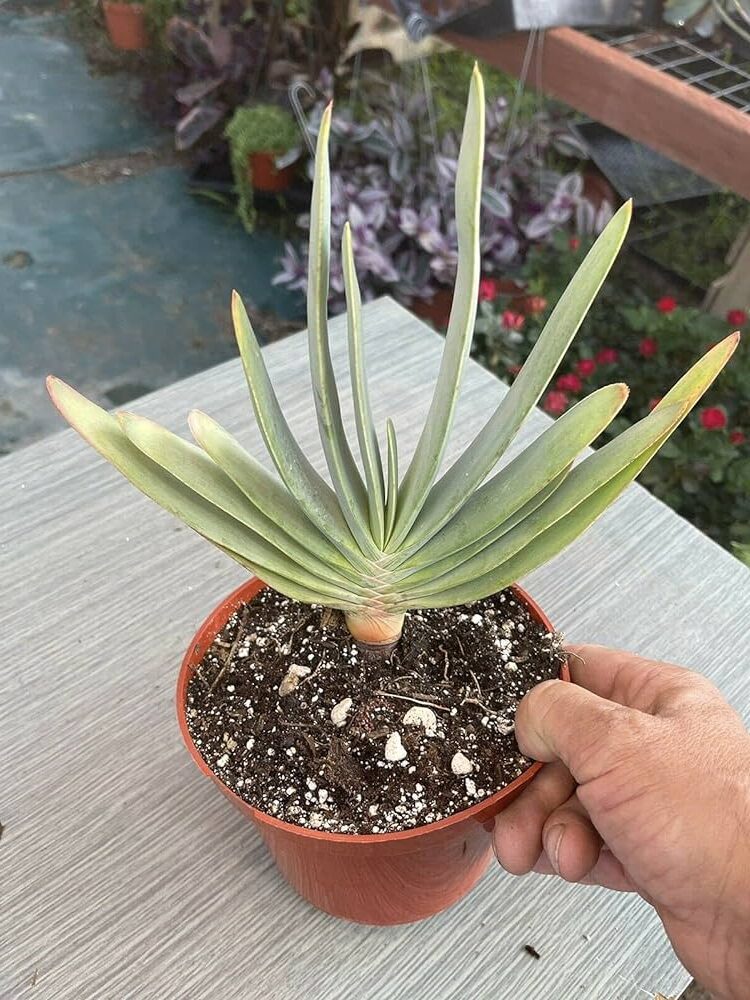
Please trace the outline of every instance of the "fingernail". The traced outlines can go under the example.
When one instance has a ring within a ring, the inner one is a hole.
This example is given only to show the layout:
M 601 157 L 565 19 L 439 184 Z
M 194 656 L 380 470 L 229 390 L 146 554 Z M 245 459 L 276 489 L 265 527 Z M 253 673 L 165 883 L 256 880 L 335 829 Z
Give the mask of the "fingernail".
M 565 828 L 563 824 L 554 825 L 545 835 L 544 840 L 545 851 L 552 867 L 557 874 L 560 874 L 559 863 L 559 851 Z

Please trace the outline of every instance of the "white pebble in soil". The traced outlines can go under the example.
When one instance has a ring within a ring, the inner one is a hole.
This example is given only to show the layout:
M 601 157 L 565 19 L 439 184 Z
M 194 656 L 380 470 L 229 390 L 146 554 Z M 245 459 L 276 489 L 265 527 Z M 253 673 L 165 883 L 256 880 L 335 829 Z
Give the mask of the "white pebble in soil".
M 459 776 L 469 774 L 472 772 L 474 766 L 472 761 L 468 758 L 459 750 L 453 757 L 451 761 L 451 769 L 454 774 Z
M 465 778 L 465 786 L 467 795 L 474 797 L 477 795 L 477 791 L 475 782 L 470 778 Z
M 396 731 L 391 733 L 386 742 L 384 750 L 384 757 L 386 761 L 393 762 L 403 761 L 407 756 L 407 751 L 403 745 L 401 735 Z
M 353 700 L 348 697 L 342 700 L 333 707 L 330 714 L 331 721 L 338 727 L 342 727 L 346 724 L 347 718 L 353 706 Z
M 297 688 L 302 680 L 311 673 L 311 668 L 307 666 L 298 664 L 291 664 L 287 672 L 282 679 L 279 685 L 278 691 L 280 697 L 285 697 L 290 694 Z
M 403 718 L 403 724 L 413 726 L 421 726 L 429 737 L 436 735 L 437 729 L 437 716 L 430 708 L 423 706 L 414 706 L 406 712 Z

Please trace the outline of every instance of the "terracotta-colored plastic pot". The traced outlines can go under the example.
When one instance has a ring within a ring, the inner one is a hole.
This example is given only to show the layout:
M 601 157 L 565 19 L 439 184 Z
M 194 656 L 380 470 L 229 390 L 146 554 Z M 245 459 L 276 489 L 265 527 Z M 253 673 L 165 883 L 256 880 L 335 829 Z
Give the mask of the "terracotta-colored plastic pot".
M 279 193 L 288 189 L 293 179 L 296 168 L 296 162 L 281 169 L 277 169 L 275 161 L 277 153 L 269 152 L 256 152 L 248 155 L 248 170 L 249 178 L 254 188 L 259 191 L 269 193 Z
M 410 309 L 416 316 L 431 321 L 435 327 L 441 329 L 447 327 L 453 298 L 453 290 L 448 288 L 440 288 L 428 298 L 413 298 L 410 303 Z M 523 287 L 513 280 L 506 278 L 493 278 L 496 286 L 498 295 L 509 295 L 513 297 L 509 307 L 522 311 L 519 307 L 526 299 Z
M 145 14 L 143 5 L 120 2 L 114 0 L 103 0 L 103 7 L 106 25 L 110 40 L 114 47 L 127 51 L 135 51 L 145 49 L 148 45 L 148 37 L 145 24 Z
M 462 898 L 480 880 L 492 857 L 491 836 L 495 816 L 510 804 L 543 766 L 535 762 L 519 778 L 493 796 L 447 819 L 401 832 L 363 835 L 338 834 L 308 829 L 281 821 L 252 807 L 232 791 L 209 768 L 192 741 L 186 719 L 187 688 L 192 674 L 235 609 L 259 592 L 265 585 L 253 577 L 236 590 L 212 612 L 197 632 L 182 663 L 177 686 L 177 714 L 181 732 L 189 752 L 202 772 L 214 781 L 231 802 L 255 823 L 284 878 L 309 902 L 332 915 L 367 924 L 390 925 L 420 920 L 443 910 Z M 514 592 L 549 631 L 553 627 L 538 605 L 517 586 Z M 560 673 L 564 680 L 570 680 L 567 664 Z

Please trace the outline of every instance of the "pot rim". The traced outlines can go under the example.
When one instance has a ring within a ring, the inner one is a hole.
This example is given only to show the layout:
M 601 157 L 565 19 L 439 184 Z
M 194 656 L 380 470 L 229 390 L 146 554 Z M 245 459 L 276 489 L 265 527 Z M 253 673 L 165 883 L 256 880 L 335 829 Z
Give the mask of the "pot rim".
M 187 688 L 197 665 L 230 616 L 239 605 L 253 597 L 267 585 L 254 575 L 241 584 L 208 615 L 195 634 L 188 647 L 179 671 L 176 695 L 176 707 L 179 727 L 188 751 L 204 775 L 221 785 L 223 791 L 236 807 L 249 811 L 256 822 L 296 836 L 336 844 L 360 844 L 367 845 L 410 840 L 427 834 L 444 830 L 468 819 L 474 819 L 481 823 L 493 818 L 506 798 L 513 796 L 530 782 L 543 767 L 543 762 L 535 761 L 517 778 L 504 788 L 478 803 L 441 820 L 400 831 L 365 834 L 353 834 L 316 830 L 284 821 L 265 813 L 236 794 L 209 766 L 194 744 L 187 724 L 186 709 Z M 509 587 L 545 628 L 552 633 L 554 629 L 546 614 L 532 597 L 516 583 Z M 560 670 L 560 680 L 571 681 L 567 659 Z

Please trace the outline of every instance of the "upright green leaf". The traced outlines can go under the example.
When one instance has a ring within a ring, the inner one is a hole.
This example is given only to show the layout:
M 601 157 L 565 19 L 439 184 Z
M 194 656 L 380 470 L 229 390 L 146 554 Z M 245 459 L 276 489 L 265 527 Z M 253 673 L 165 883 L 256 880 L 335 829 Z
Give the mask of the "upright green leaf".
M 627 203 L 620 208 L 593 246 L 559 300 L 520 372 L 492 416 L 461 456 L 433 487 L 419 524 L 415 526 L 406 544 L 411 547 L 427 541 L 458 511 L 466 500 L 483 481 L 503 454 L 518 430 L 545 390 L 561 361 L 617 256 L 628 229 L 632 210 L 631 203 Z
M 387 500 L 385 524 L 385 542 L 389 540 L 395 523 L 398 500 L 398 456 L 396 432 L 393 422 L 389 417 L 386 423 L 387 447 Z
M 370 533 L 378 548 L 383 549 L 385 532 L 384 487 L 382 462 L 371 410 L 365 371 L 362 332 L 361 297 L 355 269 L 350 225 L 347 221 L 344 228 L 342 243 L 342 260 L 347 306 L 349 359 L 357 434 L 366 478 Z
M 232 298 L 232 311 L 235 333 L 257 422 L 268 451 L 281 478 L 308 518 L 345 554 L 357 551 L 357 545 L 343 517 L 336 495 L 313 467 L 295 439 L 283 414 L 269 377 L 261 351 L 243 304 L 238 294 L 234 292 Z
M 482 77 L 475 65 L 472 78 L 457 171 L 455 206 L 458 247 L 458 266 L 454 295 L 442 358 L 436 386 L 424 427 L 412 459 L 399 489 L 399 502 L 395 525 L 388 546 L 389 552 L 397 549 L 409 531 L 419 512 L 438 472 L 452 424 L 462 377 L 472 338 L 476 313 L 481 263 L 479 245 L 479 227 L 484 145 L 485 108 Z
M 328 155 L 331 109 L 330 104 L 324 112 L 317 141 L 310 222 L 307 314 L 311 373 L 319 430 L 328 467 L 341 510 L 352 534 L 365 554 L 375 556 L 378 550 L 369 529 L 367 495 L 345 434 L 328 339 L 328 306 L 330 239 L 330 172 Z

